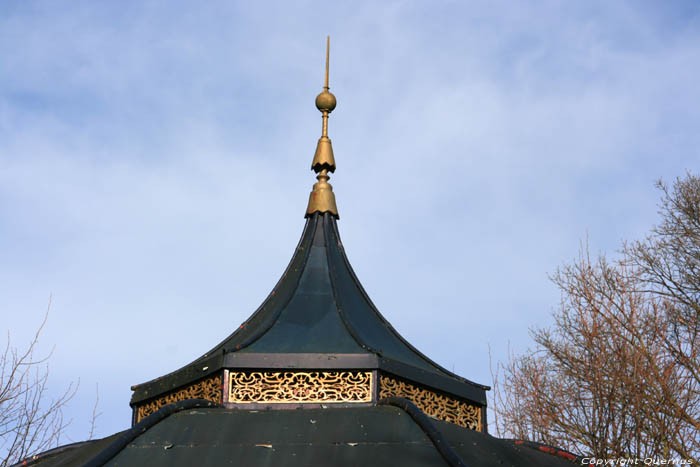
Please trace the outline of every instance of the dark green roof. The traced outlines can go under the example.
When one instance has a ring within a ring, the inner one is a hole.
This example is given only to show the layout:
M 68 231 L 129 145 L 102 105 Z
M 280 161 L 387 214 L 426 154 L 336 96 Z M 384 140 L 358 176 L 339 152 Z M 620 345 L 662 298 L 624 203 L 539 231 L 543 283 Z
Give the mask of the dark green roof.
M 217 466 L 226 465 L 263 467 L 268 466 L 379 466 L 426 467 L 447 465 L 423 430 L 401 409 L 388 406 L 294 410 L 262 410 L 202 409 L 186 410 L 167 417 L 137 437 L 108 462 L 106 466 Z M 478 432 L 435 420 L 433 422 L 467 466 L 516 466 L 563 467 L 573 465 L 562 458 Z M 32 465 L 45 466 L 80 466 L 94 456 L 95 452 L 115 437 L 111 437 L 44 457 Z
M 335 217 L 328 213 L 315 213 L 308 218 L 300 241 L 289 265 L 280 280 L 258 310 L 232 334 L 206 354 L 181 369 L 152 381 L 133 387 L 132 405 L 189 383 L 224 368 L 377 368 L 473 401 L 485 406 L 485 386 L 474 383 L 450 372 L 423 355 L 399 335 L 375 307 L 352 270 L 341 242 Z

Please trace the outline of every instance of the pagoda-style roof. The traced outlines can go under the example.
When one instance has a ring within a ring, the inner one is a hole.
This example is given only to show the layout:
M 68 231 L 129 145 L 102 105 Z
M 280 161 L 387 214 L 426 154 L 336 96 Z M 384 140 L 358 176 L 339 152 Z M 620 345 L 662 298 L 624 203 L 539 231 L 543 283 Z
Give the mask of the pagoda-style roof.
M 397 396 L 410 398 L 432 417 L 447 420 L 480 431 L 486 431 L 486 387 L 449 372 L 421 353 L 399 335 L 373 304 L 350 266 L 338 232 L 338 211 L 332 187 L 328 182 L 336 167 L 331 141 L 328 135 L 328 118 L 336 106 L 336 98 L 329 90 L 327 49 L 325 86 L 316 99 L 316 106 L 322 115 L 322 130 L 311 166 L 317 175 L 305 214 L 306 222 L 300 241 L 284 274 L 257 311 L 225 340 L 198 359 L 175 372 L 136 386 L 131 400 L 135 423 L 167 404 L 185 399 L 202 398 L 228 406 L 278 408 L 296 404 L 307 409 L 314 404 L 376 404 L 380 397 Z
M 132 406 L 228 368 L 247 369 L 353 369 L 382 370 L 402 378 L 463 398 L 480 405 L 486 405 L 485 392 L 488 388 L 451 373 L 428 358 L 403 339 L 375 307 L 352 270 L 341 241 L 335 216 L 330 213 L 315 212 L 308 217 L 301 238 L 290 263 L 279 282 L 255 313 L 234 332 L 205 355 L 179 370 L 133 388 Z
M 351 268 L 338 232 L 338 210 L 329 177 L 337 169 L 328 131 L 328 117 L 337 102 L 329 90 L 327 52 L 325 85 L 315 102 L 323 117 L 323 128 L 311 166 L 318 178 L 309 197 L 304 229 L 289 266 L 262 305 L 228 337 L 200 358 L 172 373 L 132 387 L 133 427 L 107 438 L 60 447 L 29 459 L 25 465 L 132 466 L 250 465 L 261 466 L 443 466 L 564 466 L 576 456 L 550 447 L 497 439 L 487 433 L 485 386 L 470 381 L 439 366 L 408 343 L 377 310 Z

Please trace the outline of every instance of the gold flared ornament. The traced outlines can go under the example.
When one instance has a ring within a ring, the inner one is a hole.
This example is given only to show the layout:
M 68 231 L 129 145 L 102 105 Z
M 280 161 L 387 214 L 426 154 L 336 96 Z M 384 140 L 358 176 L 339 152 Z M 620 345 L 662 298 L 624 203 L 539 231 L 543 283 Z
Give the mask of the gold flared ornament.
M 311 168 L 318 172 L 321 170 L 325 169 L 332 173 L 335 171 L 335 161 L 331 141 L 327 136 L 323 137 L 321 137 L 318 142 Z
M 323 169 L 316 177 L 318 182 L 314 184 L 312 192 L 310 194 L 306 215 L 306 218 L 315 212 L 328 212 L 332 214 L 337 218 L 339 217 L 334 194 L 332 190 L 332 186 L 328 183 L 329 176 L 327 174 L 327 170 Z

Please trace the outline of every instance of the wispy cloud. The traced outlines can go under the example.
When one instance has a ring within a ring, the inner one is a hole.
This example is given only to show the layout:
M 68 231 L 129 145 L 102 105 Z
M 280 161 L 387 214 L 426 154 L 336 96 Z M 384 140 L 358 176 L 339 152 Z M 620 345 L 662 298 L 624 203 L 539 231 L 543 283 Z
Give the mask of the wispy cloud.
M 104 436 L 128 424 L 128 386 L 175 369 L 207 350 L 245 319 L 266 295 L 287 263 L 302 227 L 302 215 L 314 177 L 308 169 L 321 122 L 312 100 L 320 90 L 325 33 L 332 34 L 331 85 L 340 102 L 329 123 L 339 169 L 332 179 L 338 199 L 343 239 L 356 271 L 380 309 L 404 335 L 432 358 L 472 379 L 489 383 L 487 341 L 501 357 L 509 340 L 519 349 L 528 345 L 527 327 L 546 324 L 559 296 L 545 275 L 573 256 L 588 231 L 594 249 L 616 250 L 621 239 L 640 237 L 655 220 L 655 178 L 679 176 L 698 164 L 700 17 L 695 3 L 615 2 L 547 2 L 536 6 L 503 2 L 411 2 L 230 4 L 150 1 L 96 5 L 92 2 L 4 4 L 0 9 L 0 304 L 5 326 L 19 337 L 33 329 L 52 291 L 55 303 L 44 342 L 58 346 L 52 361 L 57 381 L 81 378 L 87 388 L 99 380 L 104 415 L 98 428 Z M 74 404 L 74 437 L 79 438 L 92 408 L 89 392 Z

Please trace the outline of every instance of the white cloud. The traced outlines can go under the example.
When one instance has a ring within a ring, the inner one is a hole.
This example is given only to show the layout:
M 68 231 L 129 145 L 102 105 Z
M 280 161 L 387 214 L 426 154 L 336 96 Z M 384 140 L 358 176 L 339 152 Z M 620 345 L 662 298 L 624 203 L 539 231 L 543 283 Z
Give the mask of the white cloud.
M 340 102 L 329 123 L 339 169 L 332 178 L 341 215 L 340 228 L 354 268 L 380 309 L 407 338 L 431 357 L 471 379 L 489 384 L 487 341 L 502 359 L 508 339 L 519 349 L 528 345 L 527 326 L 546 324 L 559 296 L 545 275 L 573 256 L 588 231 L 593 249 L 615 250 L 622 238 L 640 237 L 655 219 L 654 179 L 675 177 L 698 165 L 697 75 L 700 52 L 696 13 L 681 15 L 654 5 L 552 2 L 540 7 L 485 3 L 410 3 L 230 5 L 222 1 L 196 7 L 180 2 L 120 3 L 118 8 L 85 2 L 66 9 L 29 2 L 0 14 L 0 283 L 0 303 L 6 326 L 20 337 L 36 325 L 51 292 L 55 302 L 44 342 L 57 344 L 53 364 L 57 382 L 81 376 L 86 393 L 74 406 L 74 438 L 81 438 L 94 382 L 100 381 L 103 404 L 100 436 L 122 429 L 128 424 L 128 386 L 169 372 L 209 349 L 250 314 L 271 289 L 287 263 L 301 231 L 303 210 L 314 178 L 308 169 L 321 123 L 312 102 L 321 85 L 324 35 L 332 35 L 331 86 Z

